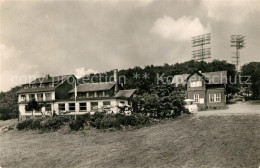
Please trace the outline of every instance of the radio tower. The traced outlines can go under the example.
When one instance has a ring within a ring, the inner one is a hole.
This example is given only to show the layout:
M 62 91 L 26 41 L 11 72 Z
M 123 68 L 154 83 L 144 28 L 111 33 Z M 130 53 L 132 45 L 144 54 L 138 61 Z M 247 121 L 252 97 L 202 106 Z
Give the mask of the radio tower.
M 193 60 L 204 61 L 206 59 L 211 58 L 211 48 L 205 48 L 205 44 L 206 45 L 211 43 L 211 34 L 209 33 L 207 34 L 200 35 L 198 36 L 192 37 L 192 47 L 199 47 L 199 49 L 193 50 L 192 53 L 192 58 Z
M 240 67 L 239 68 L 240 58 L 240 49 L 244 48 L 245 46 L 245 36 L 239 35 L 231 35 L 231 47 L 235 47 L 236 49 L 235 53 L 234 51 L 233 53 L 236 55 L 231 58 L 235 58 L 235 61 L 231 61 L 235 64 L 236 68 L 236 69 L 239 73 Z

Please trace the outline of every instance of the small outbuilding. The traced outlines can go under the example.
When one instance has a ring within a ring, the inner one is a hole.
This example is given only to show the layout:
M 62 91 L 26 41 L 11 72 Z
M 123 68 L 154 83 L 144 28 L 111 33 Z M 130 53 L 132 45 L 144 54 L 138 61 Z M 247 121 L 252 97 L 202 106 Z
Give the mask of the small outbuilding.
M 191 74 L 186 74 L 178 75 L 174 76 L 173 82 L 176 86 L 181 85 L 185 85 L 186 87 L 186 95 L 188 99 L 193 99 L 197 104 L 199 108 L 221 107 L 226 105 L 226 93 L 227 75 L 227 71 L 218 71 L 216 72 L 209 72 L 207 73 L 195 72 Z

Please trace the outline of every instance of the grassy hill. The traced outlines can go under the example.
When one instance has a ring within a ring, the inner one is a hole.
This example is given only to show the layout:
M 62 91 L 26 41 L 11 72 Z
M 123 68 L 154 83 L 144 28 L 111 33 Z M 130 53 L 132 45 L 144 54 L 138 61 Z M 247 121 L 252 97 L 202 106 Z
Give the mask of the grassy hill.
M 81 167 L 258 167 L 260 162 L 260 147 L 259 142 L 260 138 L 259 133 L 260 128 L 259 124 L 260 120 L 260 115 L 241 115 L 235 116 L 232 115 L 228 116 L 184 116 L 174 121 L 169 120 L 157 125 L 130 131 L 102 132 L 95 130 L 87 130 L 80 132 L 64 133 L 64 131 L 40 134 L 35 132 L 14 131 L 0 132 L 0 164 L 3 168 L 10 167 L 58 167 L 62 168 Z

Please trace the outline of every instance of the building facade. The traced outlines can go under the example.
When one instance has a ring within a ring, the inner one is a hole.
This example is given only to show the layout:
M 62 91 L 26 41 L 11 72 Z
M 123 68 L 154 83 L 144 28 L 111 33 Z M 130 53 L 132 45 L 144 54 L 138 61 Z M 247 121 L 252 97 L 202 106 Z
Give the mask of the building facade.
M 191 74 L 176 75 L 174 78 L 173 82 L 176 86 L 181 85 L 185 85 L 187 90 L 186 91 L 187 100 L 188 99 L 193 99 L 197 104 L 199 108 L 208 108 L 221 107 L 226 105 L 226 92 L 227 76 L 227 72 L 225 71 L 219 71 L 217 72 L 211 72 L 207 73 L 195 72 Z
M 43 78 L 38 78 L 30 83 L 22 85 L 22 89 L 17 92 L 19 108 L 20 118 L 22 120 L 29 118 L 33 116 L 40 117 L 43 115 L 51 115 L 55 114 L 60 115 L 79 115 L 87 113 L 92 113 L 96 112 L 105 111 L 108 113 L 118 113 L 123 108 L 130 108 L 130 104 L 129 99 L 134 96 L 136 89 L 128 90 L 123 90 L 123 87 L 118 83 L 117 76 L 118 71 L 114 70 L 114 82 L 92 83 L 87 83 L 78 85 L 76 77 L 73 75 L 68 75 L 51 77 L 47 75 Z M 26 107 L 31 100 L 35 100 L 43 106 L 39 111 L 27 111 Z

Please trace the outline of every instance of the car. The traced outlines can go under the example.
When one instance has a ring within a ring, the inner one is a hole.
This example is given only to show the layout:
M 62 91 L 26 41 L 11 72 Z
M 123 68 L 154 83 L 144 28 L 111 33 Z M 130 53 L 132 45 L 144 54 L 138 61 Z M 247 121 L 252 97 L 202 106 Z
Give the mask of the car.
M 188 109 L 189 113 L 193 113 L 198 112 L 198 107 L 196 103 L 195 104 L 195 100 L 191 99 L 186 99 L 184 100 L 185 104 L 185 108 Z

